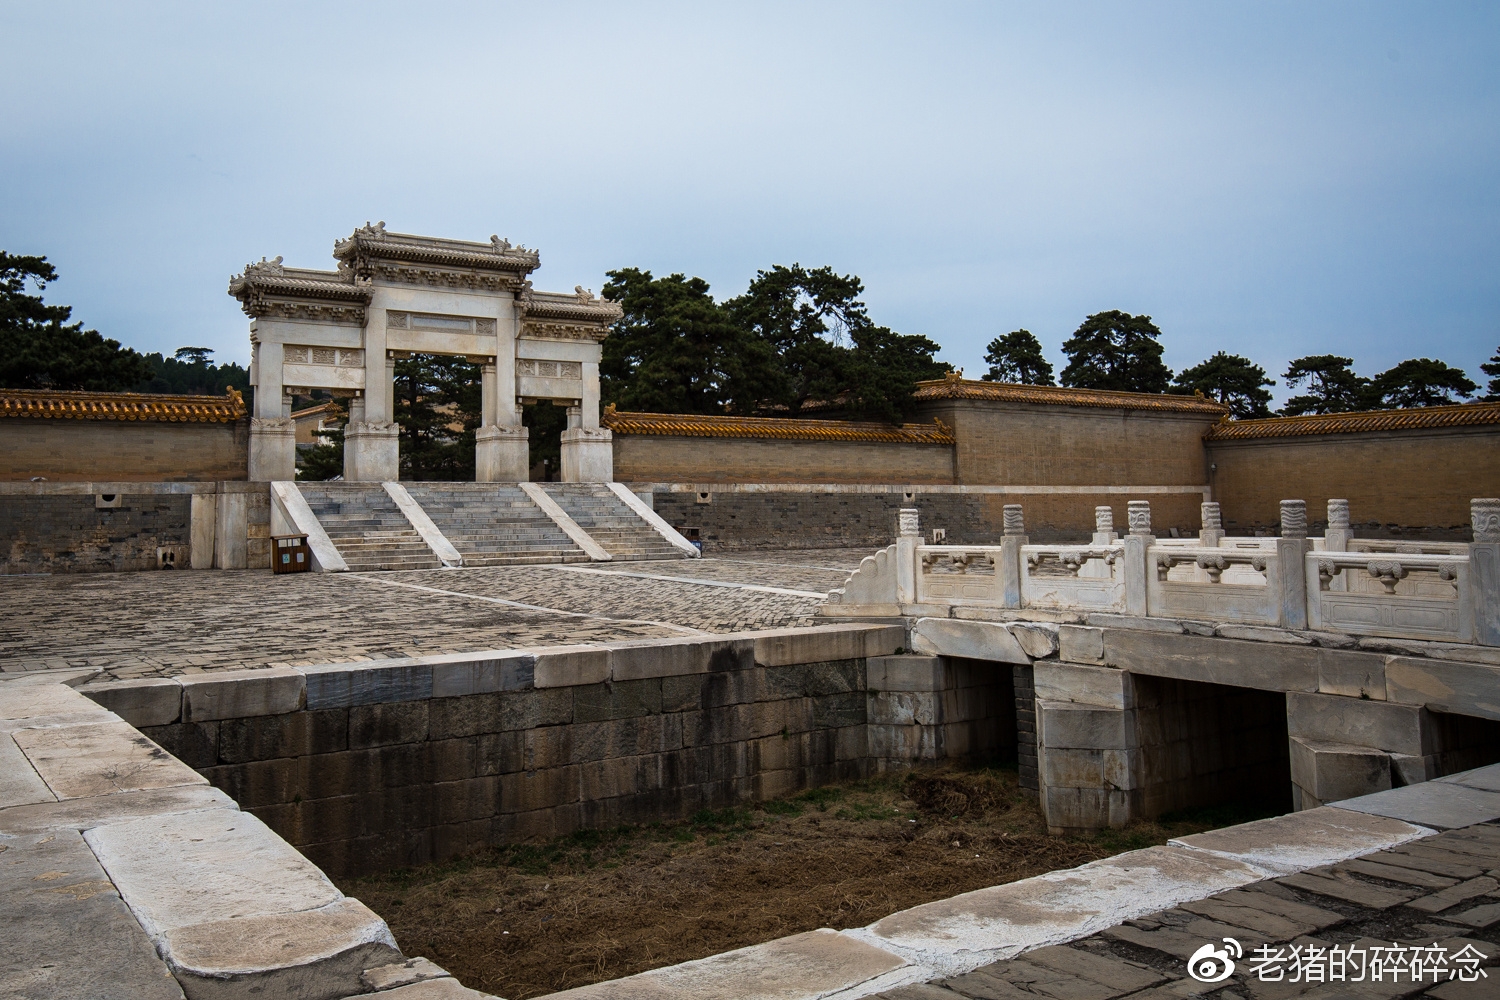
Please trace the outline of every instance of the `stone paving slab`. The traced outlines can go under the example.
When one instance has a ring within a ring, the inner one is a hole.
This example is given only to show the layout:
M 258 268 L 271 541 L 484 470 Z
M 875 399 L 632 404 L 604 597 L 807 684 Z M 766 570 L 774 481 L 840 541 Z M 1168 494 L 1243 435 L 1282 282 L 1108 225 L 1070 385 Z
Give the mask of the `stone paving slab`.
M 261 571 L 153 572 L 0 578 L 0 673 L 97 669 L 96 681 L 178 676 L 210 671 L 398 658 L 448 653 L 756 630 L 813 625 L 818 598 L 750 589 L 756 586 L 820 593 L 842 583 L 845 563 L 852 569 L 859 557 L 815 550 L 811 553 L 780 552 L 775 560 L 744 559 L 600 564 L 620 572 L 704 579 L 702 584 L 524 566 L 384 573 L 275 575 Z
M 1440 829 L 1452 829 L 1500 819 L 1500 794 L 1457 783 L 1430 781 L 1335 802 L 1336 807 L 1415 822 Z
M 1475 879 L 1466 889 L 1379 907 L 1364 906 L 1340 887 L 1331 894 L 1328 883 L 1347 879 L 1373 890 L 1394 891 L 1397 885 L 1363 869 L 1367 865 L 1381 866 L 1381 851 L 1334 865 L 1312 889 L 1300 872 L 1137 917 L 1060 946 L 1023 953 L 1014 959 L 986 965 L 965 974 L 868 994 L 882 1000 L 1019 1000 L 1043 996 L 1059 1000 L 1165 1000 L 1169 998 L 1210 997 L 1220 1000 L 1331 1000 L 1425 996 L 1443 1000 L 1500 997 L 1500 884 L 1493 878 Z M 1403 948 L 1442 949 L 1447 956 L 1470 954 L 1473 964 L 1447 963 L 1454 977 L 1411 979 L 1409 968 L 1395 980 L 1387 969 L 1379 981 L 1331 981 L 1325 964 L 1323 975 L 1303 977 L 1295 964 L 1273 962 L 1274 955 L 1309 955 L 1309 950 L 1345 949 Z M 1189 977 L 1186 960 L 1205 945 L 1224 948 L 1223 937 L 1232 937 L 1245 951 L 1230 975 L 1211 983 Z M 1500 865 L 1500 826 L 1478 825 L 1417 840 L 1437 852 L 1475 843 L 1495 846 Z M 1277 980 L 1262 979 L 1256 970 L 1283 969 Z
M 0 996 L 48 1000 L 183 1000 L 182 990 L 76 830 L 20 836 L 0 834 Z
M 111 716 L 110 721 L 20 730 L 10 736 L 57 799 L 90 797 L 144 789 L 208 783 L 205 779 L 123 721 Z
M 901 968 L 906 963 L 892 954 L 830 930 L 816 930 L 623 979 L 581 987 L 553 994 L 559 1000 L 768 1000 L 799 1000 L 806 997 L 823 997 L 864 984 Z

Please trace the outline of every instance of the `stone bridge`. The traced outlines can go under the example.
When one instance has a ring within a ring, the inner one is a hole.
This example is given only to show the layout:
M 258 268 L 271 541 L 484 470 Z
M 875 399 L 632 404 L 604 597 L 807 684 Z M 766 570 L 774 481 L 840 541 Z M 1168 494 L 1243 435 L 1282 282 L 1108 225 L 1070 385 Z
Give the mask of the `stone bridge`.
M 910 631 L 909 653 L 870 660 L 889 688 L 909 691 L 914 759 L 937 759 L 966 751 L 949 743 L 961 731 L 945 724 L 946 713 L 959 712 L 944 672 L 975 661 L 1009 665 L 1022 781 L 1034 784 L 1053 832 L 1098 829 L 1183 808 L 1235 799 L 1296 809 L 1428 780 L 1500 759 L 1500 500 L 1473 501 L 1474 543 L 1414 543 L 1353 538 L 1346 503 L 1332 500 L 1324 538 L 1308 539 L 1304 503 L 1284 501 L 1280 537 L 1227 538 L 1219 527 L 1217 504 L 1203 504 L 1204 526 L 1198 539 L 1155 539 L 1147 502 L 1131 502 L 1129 535 L 1116 536 L 1105 507 L 1088 544 L 1029 545 L 1018 505 L 1006 509 L 1007 535 L 1000 546 L 923 545 L 914 511 L 904 511 L 898 542 L 867 559 L 819 611 L 827 620 L 903 622 Z

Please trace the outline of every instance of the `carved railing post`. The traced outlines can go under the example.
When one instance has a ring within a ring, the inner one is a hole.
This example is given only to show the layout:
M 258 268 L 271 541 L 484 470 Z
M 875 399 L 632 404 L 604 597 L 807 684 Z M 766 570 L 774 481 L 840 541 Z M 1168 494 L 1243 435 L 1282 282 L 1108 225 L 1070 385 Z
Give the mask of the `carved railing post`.
M 1111 506 L 1095 506 L 1095 529 L 1092 539 L 1093 545 L 1109 545 L 1118 540 L 1118 534 L 1114 531 L 1113 512 Z
M 1151 514 L 1149 501 L 1129 501 L 1127 509 L 1129 532 L 1125 539 L 1124 580 L 1127 611 L 1130 615 L 1145 616 L 1149 613 L 1148 602 L 1148 568 L 1149 550 L 1155 540 L 1151 533 Z
M 1225 533 L 1222 528 L 1220 505 L 1216 502 L 1204 502 L 1200 504 L 1201 526 L 1198 545 L 1206 547 L 1218 547 Z
M 1328 551 L 1348 551 L 1348 545 L 1352 538 L 1349 503 L 1347 499 L 1330 499 L 1327 503 L 1327 527 L 1324 533 L 1324 549 Z
M 1306 629 L 1308 621 L 1307 603 L 1309 598 L 1305 569 L 1305 557 L 1308 550 L 1306 505 L 1304 500 L 1283 500 L 1280 504 L 1281 537 L 1276 542 L 1278 580 L 1267 580 L 1268 586 L 1279 588 L 1280 598 L 1279 624 L 1286 629 Z M 1311 599 L 1318 599 L 1314 593 Z
M 1493 646 L 1500 645 L 1500 498 L 1479 498 L 1471 500 L 1471 520 L 1474 538 L 1469 547 L 1469 582 L 1473 599 L 1475 641 L 1480 644 Z
M 916 548 L 921 543 L 919 513 L 918 509 L 904 508 L 898 511 L 897 561 L 896 574 L 898 604 L 917 604 L 917 586 L 918 572 Z
M 1007 608 L 1018 608 L 1022 607 L 1021 590 L 1021 574 L 1022 546 L 1027 544 L 1022 505 L 1010 504 L 1003 507 L 1004 534 L 1001 541 L 1000 565 L 996 568 L 999 577 L 1001 606 Z

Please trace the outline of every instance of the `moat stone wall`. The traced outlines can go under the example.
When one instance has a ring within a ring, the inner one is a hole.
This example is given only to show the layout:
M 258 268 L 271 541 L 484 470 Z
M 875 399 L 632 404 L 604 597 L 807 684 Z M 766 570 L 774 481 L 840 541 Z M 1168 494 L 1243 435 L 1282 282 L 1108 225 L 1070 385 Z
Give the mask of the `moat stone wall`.
M 1016 731 L 1010 669 L 927 656 L 896 655 L 906 641 L 903 627 L 845 625 L 674 640 L 654 640 L 297 668 L 275 668 L 90 685 L 85 691 L 200 773 L 332 875 L 351 875 L 447 858 L 492 844 L 686 816 L 923 761 L 1014 759 Z

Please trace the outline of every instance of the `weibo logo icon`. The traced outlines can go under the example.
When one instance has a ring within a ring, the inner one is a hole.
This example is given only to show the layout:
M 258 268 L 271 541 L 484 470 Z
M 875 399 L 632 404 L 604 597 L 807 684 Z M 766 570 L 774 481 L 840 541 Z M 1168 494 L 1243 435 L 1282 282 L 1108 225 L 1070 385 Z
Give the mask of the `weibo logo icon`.
M 1224 938 L 1225 948 L 1216 948 L 1212 942 L 1204 944 L 1192 954 L 1188 961 L 1188 973 L 1196 980 L 1207 983 L 1221 982 L 1230 976 L 1235 968 L 1234 960 L 1243 958 L 1243 949 L 1236 939 Z

